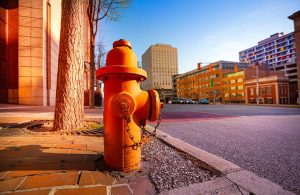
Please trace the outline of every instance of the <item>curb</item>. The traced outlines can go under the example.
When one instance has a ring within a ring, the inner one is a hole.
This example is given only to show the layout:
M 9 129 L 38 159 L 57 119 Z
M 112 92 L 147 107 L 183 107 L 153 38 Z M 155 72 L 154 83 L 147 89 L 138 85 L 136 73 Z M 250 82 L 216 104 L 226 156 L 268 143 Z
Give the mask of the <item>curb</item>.
M 223 103 L 222 105 L 236 105 L 251 106 L 263 106 L 270 107 L 285 108 L 300 108 L 300 105 L 296 104 L 239 104 L 225 103 L 225 104 Z
M 198 159 L 202 163 L 203 167 L 207 169 L 220 176 L 212 180 L 202 183 L 194 184 L 190 186 L 171 190 L 172 191 L 162 192 L 161 194 L 171 195 L 172 194 L 186 194 L 217 193 L 221 192 L 227 194 L 251 194 L 272 195 L 276 194 L 285 195 L 290 195 L 294 193 L 284 189 L 283 187 L 264 178 L 258 176 L 253 173 L 242 168 L 229 161 L 207 152 L 170 135 L 157 129 L 155 136 L 169 145 L 173 147 Z M 153 134 L 154 128 L 148 125 L 147 124 L 145 130 Z

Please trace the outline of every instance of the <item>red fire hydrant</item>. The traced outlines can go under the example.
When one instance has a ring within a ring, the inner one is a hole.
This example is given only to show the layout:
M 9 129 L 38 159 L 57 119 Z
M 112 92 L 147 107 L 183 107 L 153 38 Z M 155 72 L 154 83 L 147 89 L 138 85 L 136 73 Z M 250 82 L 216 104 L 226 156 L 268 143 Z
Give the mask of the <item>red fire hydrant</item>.
M 113 49 L 108 53 L 106 61 L 106 67 L 99 68 L 96 73 L 97 78 L 104 81 L 104 159 L 107 165 L 114 169 L 125 172 L 129 172 L 140 168 L 141 154 L 141 126 L 145 125 L 147 120 L 154 121 L 158 119 L 160 112 L 160 102 L 158 93 L 155 90 L 145 91 L 140 90 L 140 82 L 147 78 L 146 72 L 142 69 L 137 67 L 137 58 L 131 48 L 131 44 L 127 41 L 122 39 L 113 43 Z

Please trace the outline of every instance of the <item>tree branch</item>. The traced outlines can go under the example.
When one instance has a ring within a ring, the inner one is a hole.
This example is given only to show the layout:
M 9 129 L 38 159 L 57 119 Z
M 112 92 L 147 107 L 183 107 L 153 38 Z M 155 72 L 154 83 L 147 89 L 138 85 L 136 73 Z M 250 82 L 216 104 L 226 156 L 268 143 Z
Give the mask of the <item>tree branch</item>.
M 114 1 L 115 0 L 111 0 L 107 9 L 106 10 L 105 14 L 101 17 L 100 18 L 96 18 L 95 21 L 97 21 L 101 20 L 107 16 L 109 12 Z

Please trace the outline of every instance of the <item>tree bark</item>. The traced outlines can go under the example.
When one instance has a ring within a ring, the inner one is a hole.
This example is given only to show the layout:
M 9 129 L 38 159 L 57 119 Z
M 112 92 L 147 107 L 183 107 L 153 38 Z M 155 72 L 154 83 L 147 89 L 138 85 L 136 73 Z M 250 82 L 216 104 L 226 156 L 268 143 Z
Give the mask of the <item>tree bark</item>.
M 85 26 L 84 21 L 84 1 L 80 0 L 62 0 L 62 11 L 61 26 L 59 50 L 58 74 L 57 79 L 56 102 L 53 130 L 72 130 L 76 128 L 82 127 L 84 116 L 84 50 L 83 27 Z
M 90 108 L 94 108 L 95 104 L 95 92 L 94 88 L 95 80 L 95 64 L 94 60 L 95 44 L 94 38 L 90 37 L 90 79 L 89 96 L 89 106 Z

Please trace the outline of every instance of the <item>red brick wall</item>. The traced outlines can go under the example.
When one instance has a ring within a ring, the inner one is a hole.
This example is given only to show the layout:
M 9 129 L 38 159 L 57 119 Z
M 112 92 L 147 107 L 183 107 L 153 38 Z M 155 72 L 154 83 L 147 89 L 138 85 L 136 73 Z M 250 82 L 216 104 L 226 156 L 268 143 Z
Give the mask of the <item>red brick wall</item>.
M 261 98 L 265 99 L 265 100 L 269 98 L 270 99 L 271 97 L 273 104 L 276 104 L 276 99 L 275 84 L 268 84 L 266 85 L 260 85 L 259 88 L 259 93 Z M 249 104 L 251 101 L 251 99 L 254 99 L 256 103 L 256 85 L 249 85 L 247 88 L 247 95 L 246 99 L 247 97 Z M 272 91 L 270 95 L 267 92 L 267 87 L 268 87 L 271 86 Z M 254 90 L 254 94 L 252 96 L 251 93 L 251 88 L 255 89 Z M 261 93 L 261 89 L 264 88 L 264 92 L 265 91 L 263 95 Z

